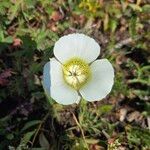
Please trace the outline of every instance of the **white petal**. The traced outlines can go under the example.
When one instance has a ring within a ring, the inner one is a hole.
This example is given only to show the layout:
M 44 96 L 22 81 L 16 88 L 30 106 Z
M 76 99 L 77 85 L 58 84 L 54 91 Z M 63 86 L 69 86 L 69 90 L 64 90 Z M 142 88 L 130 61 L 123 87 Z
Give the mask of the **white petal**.
M 100 59 L 102 60 L 97 60 L 91 64 L 92 78 L 80 91 L 81 94 L 85 100 L 89 101 L 93 101 L 100 100 L 105 97 L 106 97 L 107 94 L 110 93 L 111 90 L 114 82 L 114 70 L 110 62 L 106 59 Z
M 43 86 L 45 91 L 48 96 L 50 96 L 50 88 L 51 84 L 50 77 L 50 62 L 49 62 L 44 65 L 43 78 Z
M 73 33 L 75 34 L 70 34 L 62 37 L 55 43 L 54 50 L 54 54 L 58 60 L 62 62 L 63 63 L 69 59 L 73 57 L 78 57 L 82 59 L 83 59 L 89 63 L 93 61 L 97 58 L 100 53 L 100 47 L 98 43 L 93 39 L 88 36 L 84 35 L 85 34 Z
M 76 103 L 76 102 L 79 98 L 78 97 L 78 93 L 73 89 L 66 84 L 63 78 L 62 68 L 60 63 L 55 59 L 54 58 L 50 60 L 50 64 L 51 68 L 50 72 L 51 78 L 51 85 L 50 89 L 51 97 L 57 102 L 61 104 L 67 105 L 71 104 Z

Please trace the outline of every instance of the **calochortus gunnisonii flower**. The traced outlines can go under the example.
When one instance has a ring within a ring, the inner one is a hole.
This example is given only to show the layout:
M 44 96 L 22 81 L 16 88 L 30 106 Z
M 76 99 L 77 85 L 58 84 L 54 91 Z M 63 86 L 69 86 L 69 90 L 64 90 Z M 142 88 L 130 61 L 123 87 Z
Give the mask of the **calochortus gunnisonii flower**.
M 75 33 L 71 34 L 61 37 L 55 44 L 54 49 L 54 53 L 55 57 L 51 58 L 49 62 L 45 64 L 44 68 L 43 81 L 43 86 L 47 95 L 52 97 L 58 103 L 66 105 L 75 103 L 79 103 L 80 99 L 82 98 L 88 101 L 96 101 L 100 100 L 105 97 L 111 91 L 114 81 L 114 70 L 110 62 L 106 59 L 97 59 L 100 53 L 100 47 L 98 43 L 93 39 L 83 34 Z

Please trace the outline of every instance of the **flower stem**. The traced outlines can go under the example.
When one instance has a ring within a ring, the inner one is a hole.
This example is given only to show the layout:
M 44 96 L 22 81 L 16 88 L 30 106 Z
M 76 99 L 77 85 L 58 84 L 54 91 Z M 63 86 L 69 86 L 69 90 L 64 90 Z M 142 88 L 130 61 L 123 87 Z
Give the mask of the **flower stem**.
M 82 128 L 75 115 L 73 112 L 71 112 L 73 116 L 73 118 L 75 121 L 80 130 L 84 141 L 87 148 L 87 150 L 89 150 L 88 144 L 87 144 L 86 140 L 83 129 Z

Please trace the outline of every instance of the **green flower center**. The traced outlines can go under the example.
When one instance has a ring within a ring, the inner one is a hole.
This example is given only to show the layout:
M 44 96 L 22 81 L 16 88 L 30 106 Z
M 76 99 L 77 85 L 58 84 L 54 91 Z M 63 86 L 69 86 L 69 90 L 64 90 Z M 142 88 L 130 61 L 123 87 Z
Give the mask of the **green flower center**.
M 88 63 L 87 63 L 83 60 L 79 58 L 73 58 L 69 60 L 63 65 L 63 76 L 66 83 L 70 86 L 76 90 L 78 90 L 87 83 L 91 76 L 91 71 L 89 66 Z

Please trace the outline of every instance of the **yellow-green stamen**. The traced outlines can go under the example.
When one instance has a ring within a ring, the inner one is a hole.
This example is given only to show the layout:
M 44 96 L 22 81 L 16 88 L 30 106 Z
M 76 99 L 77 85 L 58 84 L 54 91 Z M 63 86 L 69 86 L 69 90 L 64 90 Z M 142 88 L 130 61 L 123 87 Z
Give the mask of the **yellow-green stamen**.
M 70 86 L 76 90 L 78 90 L 84 85 L 85 85 L 90 78 L 91 76 L 91 71 L 89 66 L 88 63 L 87 63 L 83 60 L 79 58 L 73 58 L 69 60 L 63 65 L 63 76 L 66 83 Z

